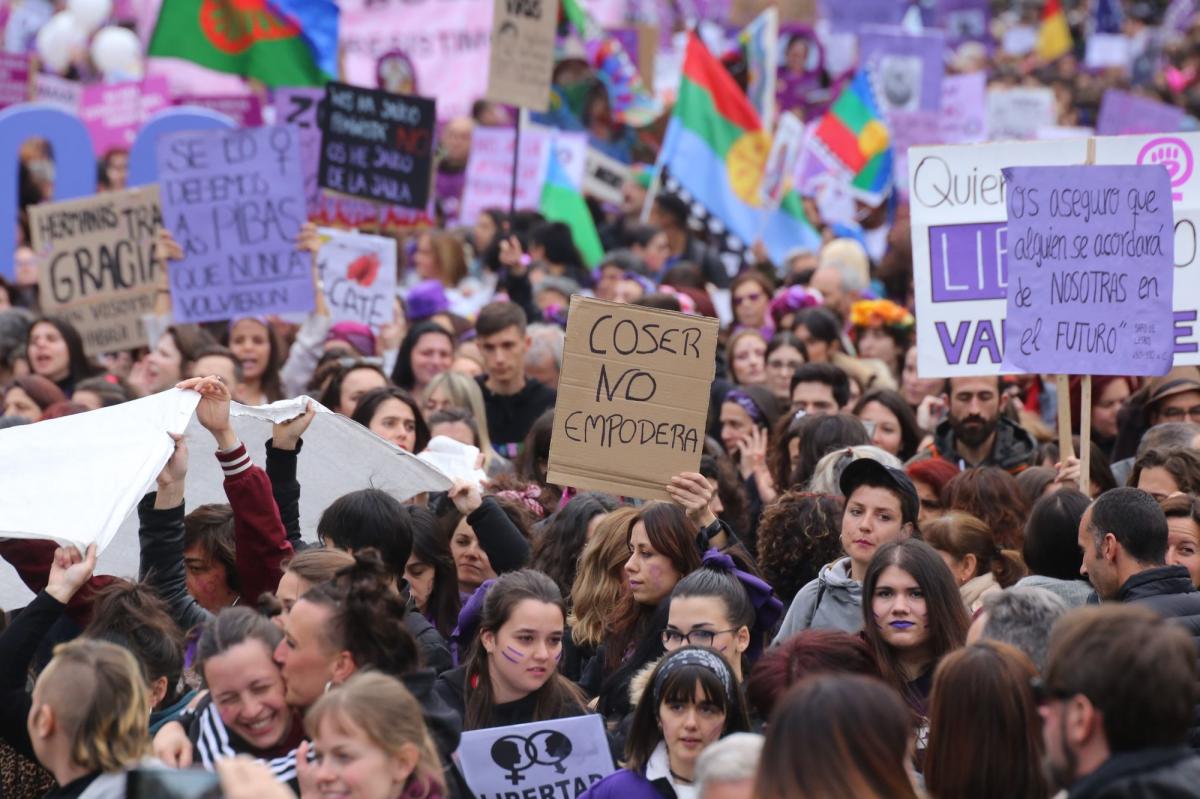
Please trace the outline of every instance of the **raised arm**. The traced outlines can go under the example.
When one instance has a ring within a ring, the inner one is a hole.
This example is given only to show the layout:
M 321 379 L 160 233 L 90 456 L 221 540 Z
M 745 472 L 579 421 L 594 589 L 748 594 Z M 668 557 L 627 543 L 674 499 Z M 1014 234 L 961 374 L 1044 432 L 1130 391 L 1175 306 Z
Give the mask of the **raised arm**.
M 196 390 L 202 395 L 196 413 L 201 424 L 213 434 L 218 446 L 217 457 L 225 477 L 224 488 L 234 514 L 236 561 L 243 602 L 254 604 L 262 592 L 274 593 L 282 574 L 282 562 L 294 554 L 273 498 L 269 479 L 263 470 L 253 464 L 244 446 L 235 433 L 229 420 L 230 391 L 217 377 L 203 377 L 182 381 L 177 388 Z

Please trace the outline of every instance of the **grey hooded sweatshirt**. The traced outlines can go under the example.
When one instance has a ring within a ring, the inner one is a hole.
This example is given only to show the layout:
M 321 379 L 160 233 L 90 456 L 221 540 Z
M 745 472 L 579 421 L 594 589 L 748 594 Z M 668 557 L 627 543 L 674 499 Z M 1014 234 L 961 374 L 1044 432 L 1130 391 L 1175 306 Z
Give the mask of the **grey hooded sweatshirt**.
M 810 628 L 827 629 L 838 629 L 855 634 L 863 627 L 862 594 L 862 584 L 850 577 L 850 557 L 845 557 L 823 567 L 816 578 L 804 586 L 796 595 L 774 640 L 777 645 L 792 635 Z

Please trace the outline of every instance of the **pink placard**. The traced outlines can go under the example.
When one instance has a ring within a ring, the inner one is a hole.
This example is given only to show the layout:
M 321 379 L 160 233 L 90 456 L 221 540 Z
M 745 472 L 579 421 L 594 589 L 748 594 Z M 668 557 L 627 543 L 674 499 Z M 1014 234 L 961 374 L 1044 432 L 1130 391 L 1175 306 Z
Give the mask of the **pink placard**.
M 171 104 L 167 80 L 161 76 L 152 76 L 144 80 L 124 83 L 90 85 L 84 87 L 79 113 L 91 136 L 96 154 L 101 156 L 113 149 L 126 149 L 131 146 L 139 128 L 153 114 Z
M 29 60 L 28 55 L 0 52 L 0 108 L 24 102 L 29 99 Z

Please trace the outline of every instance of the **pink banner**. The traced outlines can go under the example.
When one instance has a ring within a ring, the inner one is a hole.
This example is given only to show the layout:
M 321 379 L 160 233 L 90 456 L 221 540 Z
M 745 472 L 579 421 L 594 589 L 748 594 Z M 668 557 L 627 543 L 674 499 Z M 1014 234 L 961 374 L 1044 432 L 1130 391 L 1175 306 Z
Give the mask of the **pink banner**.
M 153 76 L 141 81 L 113 84 L 103 84 L 84 86 L 79 114 L 91 136 L 96 154 L 101 156 L 113 149 L 128 149 L 132 144 L 138 130 L 150 116 L 171 104 L 167 80 L 160 76 Z
M 29 97 L 29 57 L 23 54 L 0 53 L 0 108 L 27 101 Z
M 340 39 L 344 54 L 345 82 L 370 87 L 378 87 L 376 68 L 379 57 L 391 51 L 402 51 L 411 59 L 415 73 L 415 94 L 437 98 L 437 112 L 441 120 L 468 115 L 473 102 L 484 95 L 487 85 L 493 0 L 341 0 Z

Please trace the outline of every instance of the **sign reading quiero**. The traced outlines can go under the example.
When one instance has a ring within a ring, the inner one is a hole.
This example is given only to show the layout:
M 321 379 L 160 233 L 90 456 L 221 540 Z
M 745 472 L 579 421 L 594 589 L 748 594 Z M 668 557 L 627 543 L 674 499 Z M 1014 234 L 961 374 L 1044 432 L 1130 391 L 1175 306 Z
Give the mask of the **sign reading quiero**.
M 646 499 L 668 499 L 664 487 L 677 472 L 697 471 L 705 437 L 711 381 L 714 375 L 718 322 L 714 319 L 574 296 L 571 300 L 549 461 L 549 480 L 560 485 Z

